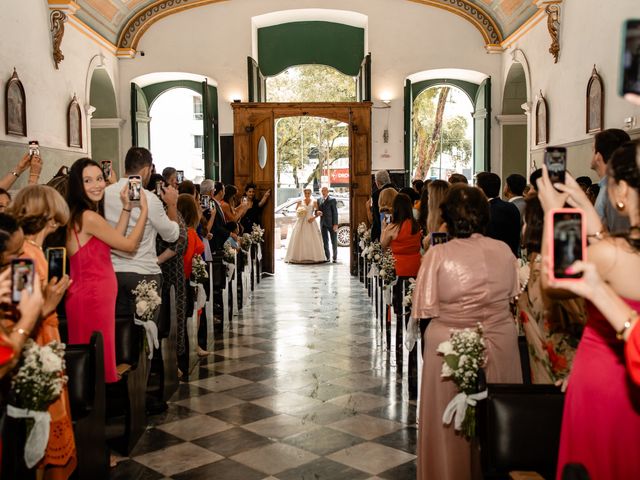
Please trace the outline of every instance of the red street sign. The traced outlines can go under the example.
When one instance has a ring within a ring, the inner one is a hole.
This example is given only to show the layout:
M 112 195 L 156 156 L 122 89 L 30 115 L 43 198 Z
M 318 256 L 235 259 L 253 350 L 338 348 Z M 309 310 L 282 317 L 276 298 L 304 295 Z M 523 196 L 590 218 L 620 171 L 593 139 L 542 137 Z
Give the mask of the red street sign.
M 344 184 L 349 185 L 349 168 L 344 168 L 342 169 L 334 169 L 330 170 L 330 181 L 331 185 L 335 185 Z

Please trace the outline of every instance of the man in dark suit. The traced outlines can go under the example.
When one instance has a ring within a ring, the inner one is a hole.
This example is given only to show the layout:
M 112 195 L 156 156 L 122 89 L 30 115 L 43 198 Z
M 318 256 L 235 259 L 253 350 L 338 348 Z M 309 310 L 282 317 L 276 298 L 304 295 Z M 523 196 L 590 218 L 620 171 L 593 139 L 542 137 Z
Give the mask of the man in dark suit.
M 489 200 L 490 208 L 490 220 L 487 230 L 487 236 L 504 242 L 509 246 L 516 257 L 519 257 L 520 237 L 520 214 L 517 207 L 512 203 L 506 202 L 499 198 L 501 180 L 497 174 L 489 172 L 482 172 L 477 175 L 476 182 L 477 186 L 483 191 Z
M 378 201 L 382 191 L 388 188 L 392 188 L 397 190 L 396 186 L 391 182 L 390 176 L 387 170 L 380 170 L 375 173 L 375 178 L 376 190 L 373 192 L 370 206 L 372 215 L 371 241 L 379 241 L 381 233 L 381 223 L 379 206 Z
M 210 241 L 211 251 L 217 251 L 222 249 L 227 239 L 231 236 L 237 240 L 237 235 L 229 231 L 226 227 L 226 220 L 220 204 L 224 196 L 225 190 L 223 182 L 215 182 L 213 192 L 211 206 L 216 212 L 212 229 L 212 238 Z
M 330 259 L 329 238 L 331 239 L 331 243 L 333 256 L 333 263 L 337 263 L 337 245 L 338 215 L 337 204 L 336 200 L 329 195 L 329 191 L 327 187 L 321 187 L 322 198 L 318 201 L 318 207 L 321 213 L 321 229 L 325 253 L 327 261 Z

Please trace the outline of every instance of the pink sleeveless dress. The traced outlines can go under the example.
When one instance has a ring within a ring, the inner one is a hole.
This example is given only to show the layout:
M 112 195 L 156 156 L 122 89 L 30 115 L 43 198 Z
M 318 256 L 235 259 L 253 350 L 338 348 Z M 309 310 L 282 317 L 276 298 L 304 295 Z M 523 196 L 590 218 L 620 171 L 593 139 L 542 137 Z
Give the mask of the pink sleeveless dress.
M 91 335 L 95 330 L 102 333 L 104 345 L 104 360 L 105 382 L 112 383 L 118 380 L 116 369 L 115 348 L 115 307 L 117 292 L 117 281 L 111 258 L 111 248 L 105 243 L 96 237 L 92 237 L 85 245 L 80 245 L 77 233 L 73 230 L 80 249 L 70 259 L 70 277 L 73 281 L 66 295 L 66 311 L 68 323 L 68 335 L 70 344 L 78 344 L 89 343 Z
M 585 466 L 591 479 L 640 479 L 640 388 L 631 381 L 625 365 L 624 343 L 616 338 L 613 328 L 596 308 L 588 303 L 588 321 L 574 358 L 565 401 L 558 463 L 557 480 L 561 479 L 562 470 L 567 463 L 580 463 Z M 624 299 L 633 310 L 640 311 L 640 301 Z

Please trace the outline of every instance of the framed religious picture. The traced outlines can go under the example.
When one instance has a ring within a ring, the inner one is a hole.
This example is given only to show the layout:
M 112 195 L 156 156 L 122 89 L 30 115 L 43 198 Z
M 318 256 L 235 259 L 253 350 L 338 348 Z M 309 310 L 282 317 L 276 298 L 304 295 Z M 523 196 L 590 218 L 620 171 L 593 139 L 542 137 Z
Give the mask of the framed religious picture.
M 9 135 L 27 136 L 26 103 L 26 97 L 24 88 L 14 67 L 13 73 L 7 84 L 5 92 L 5 116 L 6 134 Z
M 76 96 L 74 96 L 68 107 L 67 125 L 68 135 L 68 146 L 73 147 L 82 148 L 82 119 L 81 110 Z
M 548 108 L 546 100 L 540 90 L 540 93 L 536 104 L 535 111 L 536 126 L 535 133 L 535 145 L 545 145 L 548 141 L 549 127 Z
M 586 94 L 586 133 L 596 133 L 602 131 L 604 128 L 604 88 L 602 80 L 598 73 L 595 65 L 594 65 L 591 76 L 588 82 Z

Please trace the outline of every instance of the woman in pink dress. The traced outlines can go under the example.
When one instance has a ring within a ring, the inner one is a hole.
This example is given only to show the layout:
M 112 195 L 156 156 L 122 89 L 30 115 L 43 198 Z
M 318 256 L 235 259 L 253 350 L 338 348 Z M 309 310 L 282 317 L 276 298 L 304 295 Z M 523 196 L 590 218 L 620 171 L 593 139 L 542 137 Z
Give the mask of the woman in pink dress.
M 140 217 L 134 229 L 126 236 L 126 232 L 131 208 L 135 206 L 130 203 L 126 186 L 121 193 L 123 207 L 119 222 L 115 229 L 102 217 L 104 192 L 106 184 L 101 167 L 88 157 L 75 161 L 69 171 L 69 185 L 67 199 L 71 215 L 68 228 L 66 245 L 70 263 L 70 275 L 72 282 L 66 297 L 66 308 L 69 343 L 74 344 L 88 343 L 94 330 L 101 332 L 104 342 L 104 358 L 105 380 L 109 384 L 118 380 L 115 355 L 115 306 L 117 291 L 117 282 L 110 255 L 112 248 L 128 252 L 135 251 L 142 237 L 147 217 L 147 204 L 144 190 L 141 191 L 140 210 Z
M 412 316 L 417 319 L 432 318 L 425 334 L 424 364 L 422 375 L 418 443 L 418 464 L 417 479 L 422 480 L 467 480 L 481 478 L 478 446 L 455 431 L 453 424 L 444 426 L 442 418 L 445 408 L 458 392 L 455 382 L 441 377 L 443 358 L 436 350 L 439 344 L 449 339 L 452 329 L 475 328 L 479 322 L 482 326 L 487 350 L 486 376 L 489 383 L 522 383 L 522 375 L 518 351 L 516 326 L 510 311 L 510 301 L 519 291 L 517 260 L 506 243 L 486 237 L 482 234 L 489 222 L 489 204 L 481 190 L 460 183 L 450 188 L 440 208 L 451 240 L 443 244 L 432 246 L 423 257 L 415 285 Z
M 580 463 L 586 468 L 591 479 L 640 479 L 640 457 L 637 453 L 640 446 L 640 387 L 632 382 L 625 366 L 624 350 L 623 331 L 616 332 L 598 309 L 589 303 L 587 324 L 577 350 L 569 378 L 563 416 L 557 474 L 559 480 L 567 463 Z M 602 224 L 588 199 L 573 179 L 567 174 L 566 185 L 556 185 L 565 194 L 558 194 L 550 182 L 545 169 L 539 183 L 539 195 L 545 210 L 563 205 L 566 200 L 584 210 L 587 221 L 587 230 L 594 242 L 588 248 L 587 258 L 596 268 L 599 275 L 625 302 L 631 310 L 640 311 L 640 172 L 636 163 L 636 144 L 630 142 L 618 149 L 608 162 L 608 180 L 607 191 L 610 201 L 621 214 L 629 217 L 631 228 L 625 235 L 601 236 Z M 542 250 L 546 255 L 546 244 Z

